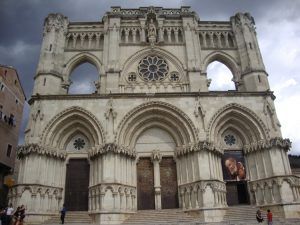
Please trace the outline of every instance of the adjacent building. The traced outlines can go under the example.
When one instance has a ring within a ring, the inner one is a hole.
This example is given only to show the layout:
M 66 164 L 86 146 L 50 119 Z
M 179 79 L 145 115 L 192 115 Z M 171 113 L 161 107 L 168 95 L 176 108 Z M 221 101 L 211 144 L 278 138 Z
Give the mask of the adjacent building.
M 300 178 L 292 174 L 287 154 L 291 146 L 289 139 L 283 139 L 274 104 L 274 96 L 271 90 L 256 36 L 254 20 L 249 13 L 238 13 L 226 21 L 204 21 L 188 7 L 173 9 L 157 7 L 143 7 L 136 9 L 123 9 L 119 7 L 114 7 L 98 22 L 71 22 L 62 14 L 49 14 L 44 23 L 43 39 L 32 98 L 29 102 L 31 109 L 24 145 L 19 148 L 20 168 L 18 183 L 10 192 L 10 200 L 14 205 L 26 204 L 28 221 L 41 222 L 58 213 L 64 202 L 69 211 L 87 211 L 95 224 L 119 223 L 138 210 L 179 208 L 187 212 L 196 213 L 205 221 L 222 221 L 228 205 L 249 204 L 281 213 L 285 217 L 297 217 L 300 203 Z M 98 77 L 95 83 L 96 93 L 72 95 L 68 93 L 72 78 L 70 74 L 76 67 L 85 62 L 93 64 L 98 70 Z M 231 70 L 236 90 L 228 91 L 209 91 L 211 81 L 207 76 L 207 66 L 214 61 L 222 62 Z
M 7 186 L 11 185 L 12 181 L 8 179 L 5 180 L 5 176 L 13 173 L 16 154 L 16 149 L 18 144 L 18 140 L 19 134 L 22 118 L 24 102 L 25 102 L 26 98 L 21 85 L 17 71 L 13 67 L 9 66 L 0 65 L 0 191 L 0 201 L 3 205 L 6 201 L 8 191 L 7 190 Z

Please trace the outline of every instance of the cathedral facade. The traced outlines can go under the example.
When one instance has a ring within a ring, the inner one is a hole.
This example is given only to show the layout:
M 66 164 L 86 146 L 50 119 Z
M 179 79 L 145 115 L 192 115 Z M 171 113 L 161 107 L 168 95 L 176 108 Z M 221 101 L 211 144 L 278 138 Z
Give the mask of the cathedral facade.
M 273 102 L 275 98 L 269 87 L 268 78 L 257 41 L 254 20 L 248 13 L 238 13 L 227 21 L 217 22 L 200 20 L 197 14 L 188 7 L 169 9 L 158 7 L 142 7 L 138 9 L 123 9 L 119 7 L 113 7 L 99 22 L 71 22 L 62 14 L 49 14 L 44 23 L 43 39 L 31 102 L 31 114 L 25 134 L 25 144 L 19 147 L 18 154 L 20 161 L 18 183 L 9 191 L 10 200 L 14 205 L 26 204 L 29 220 L 34 222 L 43 221 L 58 213 L 63 204 L 71 211 L 87 211 L 95 224 L 121 222 L 138 210 L 178 208 L 197 215 L 205 221 L 222 221 L 225 212 L 229 205 L 246 204 L 269 208 L 287 217 L 296 217 L 300 201 L 300 178 L 292 175 L 287 155 L 291 145 L 289 139 L 283 139 Z M 95 83 L 96 91 L 92 94 L 67 94 L 71 83 L 70 75 L 77 66 L 87 61 L 98 69 L 99 78 Z M 231 91 L 209 91 L 210 80 L 207 76 L 207 66 L 214 61 L 219 61 L 230 69 L 236 89 Z

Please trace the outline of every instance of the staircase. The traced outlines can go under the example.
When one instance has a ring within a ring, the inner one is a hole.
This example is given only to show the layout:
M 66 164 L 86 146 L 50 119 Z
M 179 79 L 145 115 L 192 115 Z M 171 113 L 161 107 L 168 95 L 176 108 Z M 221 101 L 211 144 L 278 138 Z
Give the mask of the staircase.
M 68 211 L 66 214 L 65 220 L 65 224 L 77 224 L 79 225 L 92 224 L 92 221 L 90 217 L 86 211 Z M 54 216 L 53 216 L 48 220 L 43 223 L 45 225 L 56 225 L 61 223 L 60 219 L 60 215 L 56 215 Z
M 255 206 L 245 205 L 241 205 L 237 206 L 232 206 L 227 209 L 224 219 L 224 221 L 217 223 L 210 223 L 202 222 L 202 218 L 198 217 L 198 218 L 191 216 L 184 212 L 180 209 L 158 210 L 143 210 L 139 211 L 135 214 L 123 222 L 122 225 L 162 225 L 166 224 L 171 225 L 255 225 L 259 224 L 256 220 L 256 213 L 257 209 Z M 300 219 L 294 219 L 286 220 L 281 217 L 281 215 L 276 212 L 272 212 L 273 214 L 273 225 L 300 225 Z M 264 210 L 262 213 L 265 220 L 264 223 L 260 223 L 263 225 L 266 224 L 266 213 Z
M 141 210 L 139 211 L 128 219 L 123 222 L 122 225 L 162 225 L 166 224 L 171 225 L 186 225 L 195 224 L 195 218 L 191 216 L 179 209 L 167 209 L 163 210 Z

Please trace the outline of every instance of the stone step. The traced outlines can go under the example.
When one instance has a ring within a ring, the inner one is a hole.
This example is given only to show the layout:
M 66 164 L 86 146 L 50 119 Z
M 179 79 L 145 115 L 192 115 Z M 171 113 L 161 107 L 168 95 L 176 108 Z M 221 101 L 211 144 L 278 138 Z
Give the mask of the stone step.
M 195 219 L 182 211 L 183 210 L 174 209 L 168 210 L 141 210 L 139 211 L 128 219 L 123 222 L 124 225 L 157 225 L 161 224 L 161 225 L 165 224 L 174 225 L 172 224 L 181 225 L 195 225 Z
M 65 222 L 65 224 L 91 224 L 92 222 L 92 220 L 86 211 L 71 211 L 66 213 Z M 44 225 L 59 224 L 60 224 L 60 215 L 58 214 L 53 216 L 50 219 L 43 223 Z

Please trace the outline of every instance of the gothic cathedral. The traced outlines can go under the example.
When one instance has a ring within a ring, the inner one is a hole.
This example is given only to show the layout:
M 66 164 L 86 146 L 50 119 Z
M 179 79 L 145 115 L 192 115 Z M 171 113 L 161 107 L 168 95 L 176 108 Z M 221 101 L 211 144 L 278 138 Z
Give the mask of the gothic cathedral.
M 273 102 L 275 98 L 269 86 L 268 77 L 258 45 L 253 17 L 248 13 L 238 13 L 227 21 L 203 21 L 188 7 L 173 9 L 157 7 L 142 7 L 138 9 L 123 9 L 119 7 L 112 7 L 111 11 L 106 13 L 100 22 L 69 22 L 68 18 L 60 14 L 49 14 L 44 23 L 43 39 L 32 98 L 29 102 L 31 107 L 30 119 L 25 134 L 25 144 L 19 147 L 20 170 L 17 184 L 10 190 L 9 197 L 13 205 L 26 204 L 28 220 L 34 222 L 42 222 L 58 212 L 64 203 L 69 211 L 87 211 L 95 224 L 109 223 L 110 218 L 120 222 L 138 210 L 179 208 L 187 212 L 196 212 L 207 221 L 215 222 L 222 221 L 227 208 L 232 205 L 245 204 L 267 207 L 280 212 L 287 218 L 294 217 L 300 204 L 300 178 L 291 174 L 287 152 L 291 146 L 289 139 L 283 139 Z M 94 94 L 70 94 L 69 89 L 72 84 L 70 75 L 75 68 L 85 62 L 95 65 L 98 72 Z M 230 69 L 235 90 L 225 91 L 209 91 L 211 81 L 207 76 L 207 66 L 214 61 L 221 62 Z

